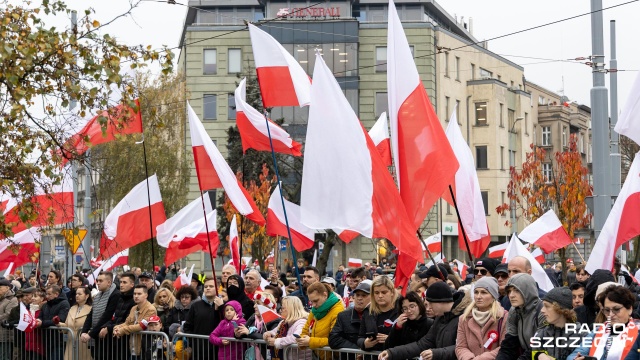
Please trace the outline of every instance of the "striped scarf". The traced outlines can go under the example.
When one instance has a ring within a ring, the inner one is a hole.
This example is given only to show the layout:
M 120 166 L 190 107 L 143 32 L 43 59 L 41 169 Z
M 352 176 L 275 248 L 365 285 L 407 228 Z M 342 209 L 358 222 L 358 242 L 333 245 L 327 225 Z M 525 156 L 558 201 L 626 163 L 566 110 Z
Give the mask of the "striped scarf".
M 92 317 L 92 328 L 95 328 L 97 326 L 100 319 L 104 313 L 108 303 L 110 296 L 116 288 L 115 284 L 112 283 L 109 289 L 105 292 L 100 292 L 96 297 L 93 303 L 92 312 L 93 312 Z

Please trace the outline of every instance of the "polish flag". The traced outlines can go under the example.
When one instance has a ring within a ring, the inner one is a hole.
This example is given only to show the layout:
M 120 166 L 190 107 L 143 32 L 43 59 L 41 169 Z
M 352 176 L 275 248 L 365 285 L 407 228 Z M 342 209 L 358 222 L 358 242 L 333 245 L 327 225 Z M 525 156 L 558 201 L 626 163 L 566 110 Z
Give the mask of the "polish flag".
M 25 332 L 32 332 L 36 326 L 37 320 L 33 314 L 27 309 L 24 303 L 21 301 L 19 302 L 20 310 L 20 317 L 18 325 L 15 327 L 19 330 Z
M 398 15 L 394 3 L 390 0 L 388 17 L 387 66 L 387 80 L 389 117 L 391 125 L 391 141 L 393 148 L 394 161 L 401 197 L 409 217 L 414 225 L 414 232 L 421 225 L 430 209 L 447 188 L 449 184 L 453 184 L 459 165 L 455 155 L 447 139 L 420 78 Z
M 509 242 L 505 242 L 505 243 L 493 246 L 489 248 L 489 252 L 488 257 L 490 258 L 494 258 L 498 259 L 499 258 L 503 258 L 505 251 L 507 248 L 509 244 Z
M 181 269 L 180 275 L 177 277 L 173 284 L 175 289 L 179 289 L 183 286 L 189 286 L 191 283 L 191 281 L 195 264 L 193 264 L 188 274 L 188 276 L 185 272 L 186 269 Z
M 207 133 L 201 122 L 189 104 L 187 103 L 192 146 L 195 164 L 200 190 L 203 191 L 220 188 L 224 189 L 226 194 L 237 211 L 259 225 L 265 225 L 265 219 L 258 209 L 255 203 L 247 191 L 240 183 L 231 169 Z
M 15 234 L 22 232 L 31 226 L 38 227 L 69 223 L 74 221 L 74 212 L 73 179 L 69 176 L 63 176 L 60 184 L 56 185 L 52 185 L 50 190 L 37 189 L 35 195 L 18 203 L 14 200 L 9 200 L 6 205 L 4 212 L 5 218 L 4 223 L 8 225 L 13 225 L 10 230 Z M 25 207 L 32 207 L 36 217 L 27 223 L 23 222 L 20 218 L 20 214 Z M 62 172 L 67 173 L 68 167 Z
M 441 233 L 437 233 L 425 239 L 425 242 L 429 251 L 432 253 L 439 253 L 442 251 L 441 242 Z M 423 244 L 422 248 L 424 252 L 425 248 Z
M 363 263 L 362 259 L 354 258 L 349 258 L 348 261 L 348 267 L 351 268 L 357 268 L 362 267 Z
M 236 218 L 235 214 L 232 218 L 230 226 L 229 241 L 233 264 L 236 269 L 236 274 L 241 274 L 241 270 L 243 270 L 242 264 L 240 260 L 239 241 L 238 233 L 237 228 Z
M 99 274 L 103 271 L 109 271 L 118 266 L 126 266 L 129 262 L 129 248 L 123 250 L 108 258 L 100 262 L 100 266 L 96 269 L 93 272 L 87 279 L 90 285 L 93 285 Z
M 271 309 L 263 305 L 257 305 L 260 314 L 263 320 L 263 323 L 267 324 L 270 322 L 281 318 L 281 316 Z
M 309 228 L 303 224 L 300 219 L 300 206 L 284 199 L 292 239 L 291 240 L 294 247 L 297 251 L 303 251 L 312 248 L 314 244 L 314 237 L 316 230 Z M 268 205 L 266 232 L 268 236 L 275 236 L 279 235 L 288 238 L 289 236 L 286 225 L 283 206 L 280 196 L 280 186 L 278 185 L 272 193 Z
M 265 264 L 272 263 L 273 263 L 275 258 L 274 249 L 272 249 L 270 253 L 268 255 L 265 260 Z
M 626 102 L 625 102 L 615 127 L 614 130 L 620 134 L 628 137 L 635 141 L 638 144 L 640 144 L 640 72 L 636 77 Z
M 515 234 L 513 234 L 504 255 L 503 263 L 508 262 L 517 256 L 525 257 L 531 263 L 532 271 L 531 275 L 536 281 L 541 289 L 548 292 L 554 287 L 546 273 L 532 253 L 530 253 L 520 241 Z
M 0 212 L 2 212 L 2 214 L 5 214 L 15 207 L 18 203 L 18 201 L 8 193 L 4 193 L 0 194 Z
M 640 196 L 640 153 L 636 153 L 623 186 L 596 241 L 586 265 L 585 270 L 591 274 L 598 269 L 612 269 L 616 251 L 620 246 L 636 236 L 640 234 Z
M 368 238 L 386 238 L 399 250 L 401 259 L 397 263 L 396 285 L 405 287 L 422 253 L 413 225 L 406 212 L 390 173 L 383 163 L 373 143 L 346 99 L 338 83 L 320 55 L 316 54 L 314 77 L 311 93 L 313 101 L 310 107 L 306 141 L 301 194 L 301 222 L 312 229 L 335 229 L 339 232 L 349 230 L 357 232 Z
M 556 250 L 571 244 L 572 240 L 569 236 L 553 210 L 549 210 L 519 233 L 518 237 L 527 243 L 534 244 L 539 247 L 546 253 L 550 253 Z
M 219 240 L 216 225 L 216 211 L 212 208 L 209 193 L 203 193 L 203 199 L 197 198 L 191 202 L 172 217 L 156 228 L 157 232 L 156 237 L 159 245 L 166 248 L 164 265 L 168 265 L 190 254 L 201 250 L 209 253 L 209 238 L 214 248 L 213 256 L 216 257 Z M 207 227 L 204 222 L 203 205 L 203 201 L 207 215 L 207 222 L 209 233 L 207 236 Z
M 436 264 L 444 263 L 446 261 L 446 257 L 442 254 L 444 253 L 441 253 L 437 254 L 432 254 Z M 428 268 L 435 264 L 434 263 L 431 259 L 425 266 Z
M 455 260 L 456 263 L 458 268 L 458 271 L 460 275 L 463 280 L 466 279 L 466 278 L 468 274 L 468 269 L 469 267 L 464 263 L 458 260 Z
M 279 106 L 305 106 L 310 104 L 310 89 L 311 81 L 306 73 L 292 55 L 276 40 L 270 35 L 252 24 L 248 24 L 257 75 L 263 101 L 263 105 L 267 108 Z
M 541 249 L 542 248 L 537 248 L 531 252 L 532 255 L 539 264 L 543 264 L 546 262 L 545 255 Z
M 369 131 L 369 135 L 381 156 L 386 167 L 392 166 L 391 145 L 387 117 L 386 112 L 383 112 L 372 128 Z
M 471 252 L 474 257 L 481 257 L 489 245 L 491 238 L 489 234 L 483 202 L 479 183 L 475 167 L 473 155 L 460 130 L 455 107 L 446 130 L 446 135 L 459 164 L 459 167 L 455 175 L 455 181 L 452 187 L 457 205 L 461 222 L 468 239 Z M 466 246 L 463 233 L 460 228 L 459 223 L 459 247 L 466 251 Z M 443 198 L 452 205 L 455 205 L 448 188 L 443 194 Z
M 264 115 L 246 103 L 246 78 L 243 78 L 235 92 L 236 116 L 236 122 L 241 138 L 243 152 L 252 149 L 259 151 L 271 151 L 271 143 L 269 137 L 269 132 L 273 143 L 274 152 L 288 154 L 295 156 L 301 156 L 301 144 L 292 140 L 289 134 L 278 125 L 269 119 L 269 129 L 267 129 L 266 123 Z
M 37 262 L 39 255 L 41 240 L 41 233 L 39 227 L 32 227 L 16 234 L 11 238 L 0 240 L 0 263 L 13 263 L 15 268 L 31 262 Z
M 105 219 L 103 234 L 100 242 L 99 259 L 105 259 L 156 236 L 156 226 L 167 221 L 156 174 L 136 185 L 114 208 Z
M 116 140 L 116 136 L 143 132 L 141 112 L 139 99 L 135 99 L 133 108 L 127 105 L 122 104 L 101 112 L 92 118 L 80 131 L 69 138 L 63 146 L 63 153 L 62 164 L 66 164 L 68 160 L 81 155 L 93 146 L 109 142 Z M 107 120 L 105 133 L 98 119 L 103 115 Z

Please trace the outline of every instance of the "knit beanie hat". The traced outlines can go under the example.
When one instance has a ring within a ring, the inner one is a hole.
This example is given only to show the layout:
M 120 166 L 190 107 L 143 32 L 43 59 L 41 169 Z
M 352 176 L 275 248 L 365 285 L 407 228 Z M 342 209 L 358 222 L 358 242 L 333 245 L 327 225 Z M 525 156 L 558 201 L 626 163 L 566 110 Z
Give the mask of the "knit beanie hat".
M 573 309 L 572 298 L 572 294 L 571 290 L 567 287 L 557 287 L 550 290 L 543 299 L 544 300 L 552 303 L 557 302 L 562 308 L 569 309 Z
M 492 277 L 485 276 L 480 279 L 473 284 L 475 284 L 474 288 L 481 288 L 485 289 L 497 300 L 499 297 L 499 287 L 496 279 Z
M 500 263 L 498 260 L 490 258 L 481 258 L 476 261 L 474 268 L 482 267 L 485 268 L 493 277 L 496 268 Z
M 444 282 L 436 282 L 428 287 L 426 291 L 426 300 L 430 302 L 453 302 L 453 296 L 451 287 Z

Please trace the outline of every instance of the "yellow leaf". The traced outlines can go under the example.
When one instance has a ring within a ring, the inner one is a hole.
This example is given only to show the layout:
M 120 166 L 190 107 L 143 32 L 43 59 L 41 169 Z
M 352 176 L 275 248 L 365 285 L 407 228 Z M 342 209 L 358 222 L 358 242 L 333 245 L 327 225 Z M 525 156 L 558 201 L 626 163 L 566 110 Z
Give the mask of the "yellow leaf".
M 94 20 L 92 24 L 94 28 L 96 28 L 100 26 L 100 23 L 96 20 Z

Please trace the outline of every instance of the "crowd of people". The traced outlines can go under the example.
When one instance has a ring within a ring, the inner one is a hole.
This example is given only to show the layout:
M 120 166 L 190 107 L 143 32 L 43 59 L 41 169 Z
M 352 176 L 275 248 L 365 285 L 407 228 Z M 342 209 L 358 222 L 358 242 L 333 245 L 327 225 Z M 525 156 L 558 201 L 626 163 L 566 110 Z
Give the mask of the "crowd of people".
M 559 285 L 547 292 L 543 291 L 531 275 L 533 267 L 525 257 L 515 257 L 506 264 L 486 257 L 473 263 L 469 276 L 462 278 L 449 263 L 421 267 L 414 273 L 406 290 L 395 288 L 391 274 L 374 264 L 356 268 L 340 267 L 334 276 L 322 276 L 313 265 L 300 269 L 302 281 L 300 286 L 270 264 L 266 273 L 252 268 L 238 275 L 234 266 L 224 266 L 220 279 L 194 274 L 190 285 L 174 288 L 170 269 L 161 268 L 147 273 L 136 267 L 129 272 L 100 272 L 93 287 L 81 273 L 75 274 L 64 283 L 61 274 L 53 269 L 42 283 L 19 274 L 0 280 L 0 359 L 73 359 L 74 343 L 55 328 L 68 328 L 78 334 L 79 359 L 122 359 L 145 360 L 174 358 L 186 360 L 216 358 L 223 360 L 248 359 L 348 359 L 391 360 L 417 358 L 428 360 L 516 359 L 563 360 L 640 359 L 637 314 L 639 309 L 638 282 L 617 262 L 613 271 L 603 270 L 587 273 L 583 265 L 568 263 L 568 276 L 558 278 L 554 271 L 547 272 Z M 15 330 L 20 321 L 22 307 L 35 317 L 31 331 Z M 279 316 L 264 316 L 264 309 Z

